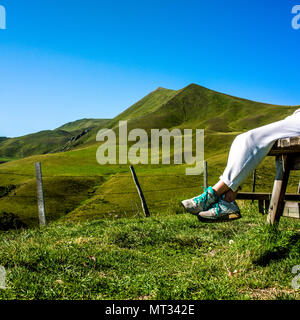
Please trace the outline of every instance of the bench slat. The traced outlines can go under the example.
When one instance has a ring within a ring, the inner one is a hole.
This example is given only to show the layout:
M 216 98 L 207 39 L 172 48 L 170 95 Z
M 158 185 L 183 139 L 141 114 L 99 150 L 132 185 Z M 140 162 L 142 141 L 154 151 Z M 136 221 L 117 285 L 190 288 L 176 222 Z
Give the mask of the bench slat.
M 250 192 L 239 192 L 237 195 L 237 200 L 270 200 L 272 195 L 272 193 L 268 193 L 258 192 L 254 193 Z M 284 200 L 287 201 L 300 201 L 300 194 L 294 193 L 286 193 L 285 196 Z
M 295 136 L 297 137 L 279 139 L 279 140 L 276 141 L 273 147 L 268 155 L 271 156 L 279 155 L 281 154 L 300 153 L 300 136 Z
M 299 146 L 300 144 L 300 136 L 296 136 L 298 137 L 287 138 L 279 139 L 277 142 L 277 147 L 280 148 L 291 147 L 295 146 Z

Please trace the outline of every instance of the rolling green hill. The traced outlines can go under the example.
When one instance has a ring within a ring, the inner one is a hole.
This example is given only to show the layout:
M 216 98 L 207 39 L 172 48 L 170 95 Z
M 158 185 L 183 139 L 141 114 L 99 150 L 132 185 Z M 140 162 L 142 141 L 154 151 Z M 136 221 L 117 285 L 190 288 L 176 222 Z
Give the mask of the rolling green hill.
M 42 154 L 47 153 L 65 143 L 72 137 L 72 134 L 62 130 L 56 131 L 47 130 L 17 138 L 11 138 L 6 140 L 0 144 L 0 157 L 13 158 L 21 158 L 29 156 L 35 154 Z
M 283 118 L 289 115 L 299 107 L 289 106 L 282 106 L 256 102 L 231 96 L 210 90 L 195 84 L 192 84 L 178 91 L 169 99 L 156 108 L 150 113 L 141 113 L 136 117 L 130 121 L 131 127 L 150 128 L 170 128 L 174 127 L 185 128 L 202 128 L 210 131 L 222 133 L 237 132 L 248 130 L 254 127 L 263 125 Z M 122 113 L 117 119 L 125 119 L 121 117 Z
M 113 119 L 109 120 L 85 119 L 64 125 L 56 130 L 30 135 L 18 140 L 10 139 L 0 144 L 0 157 L 32 155 L 25 158 L 0 165 L 0 189 L 7 190 L 0 198 L 0 212 L 10 212 L 16 215 L 25 223 L 30 226 L 37 224 L 34 167 L 36 161 L 42 162 L 45 185 L 47 219 L 73 222 L 98 218 L 129 217 L 141 215 L 140 203 L 127 165 L 110 165 L 100 166 L 96 160 L 96 152 L 99 145 L 95 140 L 97 131 L 102 127 L 115 128 L 120 120 L 128 120 L 128 129 L 137 128 L 151 129 L 156 128 L 205 129 L 205 158 L 208 162 L 209 172 L 209 183 L 213 184 L 217 181 L 225 166 L 230 145 L 237 134 L 256 127 L 279 120 L 291 114 L 298 106 L 280 106 L 256 102 L 219 93 L 194 84 L 192 84 L 180 90 L 157 89 Z M 185 176 L 185 165 L 137 165 L 136 169 L 151 212 L 158 214 L 174 213 L 180 211 L 179 200 L 201 193 L 202 176 Z M 257 191 L 271 191 L 274 177 L 274 159 L 266 159 L 258 169 Z M 75 143 L 67 145 L 66 152 L 52 153 L 56 150 L 60 151 L 72 137 L 81 132 L 88 125 L 90 131 Z M 290 191 L 296 192 L 299 178 L 298 173 L 293 173 L 289 187 Z M 244 190 L 251 189 L 251 177 L 244 184 Z
M 62 130 L 69 132 L 72 132 L 82 130 L 89 128 L 93 128 L 95 127 L 100 128 L 106 125 L 110 120 L 111 119 L 83 119 L 75 121 L 74 121 L 63 125 L 55 130 L 55 131 Z
M 178 92 L 178 91 L 163 88 L 159 87 L 132 106 L 127 109 L 109 122 L 108 124 L 108 128 L 111 128 L 118 124 L 118 121 L 125 120 L 130 120 L 134 121 L 136 119 L 146 115 L 150 115 L 158 109 L 160 108 L 173 98 Z
M 48 130 L 20 137 L 12 138 L 0 138 L 0 158 L 8 160 L 26 157 L 39 154 L 44 154 L 63 151 L 64 146 L 74 138 L 78 137 L 84 130 L 89 129 L 88 133 L 72 142 L 71 146 L 73 148 L 85 142 L 90 136 L 92 130 L 97 131 L 105 125 L 109 121 L 104 119 L 83 119 L 66 124 L 61 127 L 54 130 Z

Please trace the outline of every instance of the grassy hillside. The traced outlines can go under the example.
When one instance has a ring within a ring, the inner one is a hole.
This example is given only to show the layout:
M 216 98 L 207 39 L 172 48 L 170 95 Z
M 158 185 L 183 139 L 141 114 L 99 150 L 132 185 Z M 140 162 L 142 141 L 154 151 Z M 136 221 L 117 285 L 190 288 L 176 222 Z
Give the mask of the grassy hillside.
M 299 107 L 295 106 L 282 106 L 260 103 L 227 95 L 213 91 L 195 84 L 191 84 L 183 89 L 178 91 L 173 97 L 156 109 L 150 114 L 144 114 L 133 119 L 130 123 L 131 127 L 150 128 L 170 128 L 174 127 L 185 128 L 199 128 L 220 133 L 236 133 L 279 120 L 289 115 Z
M 77 131 L 82 130 L 89 128 L 93 128 L 96 127 L 101 128 L 107 124 L 110 120 L 111 119 L 82 119 L 80 120 L 79 120 L 67 123 L 56 129 L 56 131 L 61 130 L 63 130 L 69 132 Z
M 20 137 L 12 138 L 6 138 L 0 139 L 0 159 L 8 159 L 8 160 L 28 157 L 33 155 L 44 154 L 61 151 L 63 147 L 75 137 L 82 133 L 84 129 L 94 130 L 93 133 L 90 132 L 79 140 L 72 144 L 71 147 L 74 148 L 87 141 L 90 136 L 95 136 L 96 132 L 104 126 L 110 120 L 102 119 L 84 119 L 66 124 L 55 130 L 48 130 Z
M 0 144 L 0 156 L 10 158 L 21 158 L 36 154 L 42 154 L 50 152 L 52 150 L 57 148 L 61 145 L 65 144 L 73 135 L 63 130 L 55 131 L 47 130 L 17 138 L 12 138 L 7 140 Z
M 125 120 L 130 120 L 134 121 L 138 118 L 147 115 L 151 115 L 155 111 L 160 108 L 173 98 L 178 92 L 178 91 L 163 88 L 159 87 L 132 106 L 113 119 L 109 122 L 108 127 L 111 128 L 118 124 L 118 121 Z M 138 126 L 135 127 L 138 128 Z
M 85 299 L 105 300 L 110 299 L 172 300 L 195 299 L 233 299 L 242 300 L 256 299 L 260 300 L 293 299 L 300 299 L 299 290 L 293 289 L 291 283 L 295 276 L 292 272 L 292 267 L 299 264 L 300 254 L 299 222 L 282 218 L 280 231 L 265 225 L 265 218 L 257 213 L 257 207 L 249 206 L 243 208 L 243 218 L 229 223 L 200 223 L 196 217 L 186 214 L 159 215 L 148 218 L 99 220 L 77 224 L 62 224 L 54 223 L 46 228 L 0 233 L 0 264 L 7 269 L 7 288 L 0 291 L 0 299 L 36 299 L 40 300 Z
M 0 198 L 0 212 L 11 212 L 21 218 L 24 223 L 31 226 L 37 223 L 34 184 L 34 163 L 41 160 L 46 183 L 45 191 L 48 196 L 46 200 L 47 217 L 50 221 L 58 218 L 64 221 L 75 221 L 92 220 L 96 218 L 131 217 L 141 214 L 140 203 L 127 165 L 110 165 L 100 166 L 96 160 L 96 152 L 99 145 L 94 139 L 99 128 L 95 127 L 77 144 L 75 149 L 67 152 L 32 156 L 0 165 L 0 188 L 11 190 Z M 230 145 L 237 134 L 249 129 L 281 119 L 289 115 L 299 107 L 269 105 L 226 95 L 193 84 L 177 91 L 160 88 L 150 94 L 111 121 L 102 123 L 104 127 L 115 127 L 119 120 L 129 119 L 129 128 L 144 128 L 148 130 L 155 128 L 198 128 L 205 129 L 205 158 L 208 162 L 210 184 L 216 183 L 225 166 Z M 201 193 L 202 176 L 185 176 L 185 165 L 136 165 L 136 170 L 152 214 L 163 214 L 180 210 L 179 201 Z M 275 174 L 274 158 L 267 158 L 258 169 L 257 191 L 271 191 Z M 289 192 L 296 192 L 300 173 L 293 172 L 288 188 Z M 77 129 L 92 120 L 85 119 L 80 121 L 66 125 L 65 129 Z M 251 190 L 251 176 L 243 185 L 244 190 Z M 64 201 L 55 195 L 56 188 L 60 195 L 64 194 Z M 84 184 L 86 179 L 86 187 L 81 189 L 77 186 Z M 72 133 L 63 131 L 67 135 Z

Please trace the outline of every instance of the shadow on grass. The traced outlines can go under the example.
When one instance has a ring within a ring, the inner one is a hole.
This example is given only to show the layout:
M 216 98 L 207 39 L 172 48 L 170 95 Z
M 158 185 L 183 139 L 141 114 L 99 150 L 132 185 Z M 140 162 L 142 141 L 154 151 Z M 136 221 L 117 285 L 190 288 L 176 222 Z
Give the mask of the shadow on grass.
M 284 246 L 279 246 L 281 245 L 274 246 L 272 249 L 265 252 L 258 258 L 253 261 L 253 264 L 260 266 L 266 266 L 272 262 L 273 261 L 278 261 L 283 259 L 287 257 L 293 246 L 297 244 L 300 239 L 300 234 L 295 234 L 290 237 L 288 245 Z

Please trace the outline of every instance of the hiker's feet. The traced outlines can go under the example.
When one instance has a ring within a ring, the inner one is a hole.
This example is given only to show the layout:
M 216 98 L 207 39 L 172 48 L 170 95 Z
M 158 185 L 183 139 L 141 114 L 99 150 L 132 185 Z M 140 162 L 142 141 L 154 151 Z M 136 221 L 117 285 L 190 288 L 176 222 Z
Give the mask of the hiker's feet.
M 205 192 L 198 196 L 187 200 L 183 200 L 181 203 L 185 210 L 192 214 L 196 215 L 200 212 L 210 209 L 214 203 L 215 204 L 219 199 L 219 198 L 215 191 L 213 190 L 211 186 L 209 188 L 205 189 Z
M 214 204 L 209 210 L 200 212 L 198 215 L 199 219 L 206 220 L 223 220 L 228 218 L 228 220 L 231 215 L 233 215 L 235 219 L 241 217 L 240 210 L 236 202 L 235 201 L 231 202 L 223 201 L 225 200 L 220 200 L 220 201 Z

